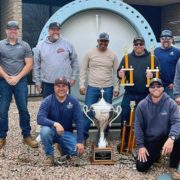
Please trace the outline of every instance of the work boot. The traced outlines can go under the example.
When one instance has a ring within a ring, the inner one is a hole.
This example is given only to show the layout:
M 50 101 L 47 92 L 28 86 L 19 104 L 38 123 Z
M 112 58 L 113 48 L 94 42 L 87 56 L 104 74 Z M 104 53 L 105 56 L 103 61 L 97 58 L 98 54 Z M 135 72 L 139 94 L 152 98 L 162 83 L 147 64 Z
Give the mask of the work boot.
M 38 146 L 38 142 L 35 140 L 30 136 L 29 136 L 25 138 L 23 138 L 23 143 L 28 145 L 29 146 L 33 148 L 37 148 Z
M 180 180 L 180 172 L 178 172 L 178 170 L 174 168 L 168 168 L 168 169 L 170 172 L 173 180 Z
M 54 164 L 54 156 L 46 156 L 46 159 L 44 161 L 44 165 L 47 166 L 53 166 Z
M 0 138 L 0 150 L 6 143 L 6 139 L 4 138 Z

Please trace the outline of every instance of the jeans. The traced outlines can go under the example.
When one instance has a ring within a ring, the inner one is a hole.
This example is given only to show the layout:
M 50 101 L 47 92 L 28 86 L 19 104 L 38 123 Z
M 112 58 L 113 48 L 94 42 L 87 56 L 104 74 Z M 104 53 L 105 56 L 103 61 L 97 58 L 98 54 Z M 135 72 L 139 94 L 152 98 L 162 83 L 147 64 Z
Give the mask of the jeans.
M 136 162 L 136 167 L 138 171 L 143 172 L 147 171 L 150 168 L 160 155 L 162 148 L 164 144 L 167 139 L 167 138 L 157 142 L 146 142 L 145 145 L 146 148 L 149 153 L 149 156 L 147 156 L 147 161 L 145 162 L 140 162 L 138 159 Z M 170 155 L 170 167 L 173 168 L 177 168 L 180 160 L 180 138 L 178 138 L 174 143 L 174 145 L 172 153 Z
M 22 133 L 22 134 L 24 138 L 30 136 L 31 127 L 30 126 L 30 116 L 27 107 L 28 88 L 27 87 L 27 79 L 28 78 L 24 77 L 14 86 L 9 85 L 4 78 L 0 78 L 0 138 L 6 138 L 8 129 L 8 114 L 10 103 L 12 99 L 12 95 L 14 94 L 15 100 L 19 113 L 20 129 L 21 127 Z
M 64 155 L 68 155 L 75 156 L 77 155 L 76 149 L 77 139 L 76 141 L 76 136 L 71 132 L 66 131 L 62 134 L 61 135 L 57 134 L 56 130 L 53 126 L 52 128 L 47 126 L 42 126 L 40 131 L 41 139 L 46 156 L 53 156 L 54 154 L 54 150 L 53 145 L 54 143 L 58 143 L 60 146 L 62 150 Z
M 42 85 L 42 89 L 43 89 L 42 93 L 43 97 L 44 98 L 54 93 L 54 84 L 53 83 L 49 83 L 43 82 Z M 69 95 L 70 93 L 70 84 L 68 84 L 69 93 L 68 91 Z
M 136 105 L 135 104 L 135 108 L 139 102 L 147 96 L 147 94 L 131 94 L 127 92 L 125 92 L 121 105 L 122 110 L 121 113 L 121 126 L 122 126 L 124 121 L 126 121 L 127 124 L 129 121 L 130 112 L 131 110 L 130 105 L 130 101 L 135 101 Z
M 98 102 L 98 101 L 101 97 L 101 90 L 102 88 L 94 87 L 88 85 L 85 99 L 85 104 L 89 107 L 93 104 Z M 104 97 L 105 101 L 111 104 L 112 104 L 113 92 L 113 88 L 112 86 L 110 87 L 103 88 L 104 89 Z M 84 137 L 86 140 L 89 136 L 88 133 L 90 126 L 91 122 L 84 114 Z

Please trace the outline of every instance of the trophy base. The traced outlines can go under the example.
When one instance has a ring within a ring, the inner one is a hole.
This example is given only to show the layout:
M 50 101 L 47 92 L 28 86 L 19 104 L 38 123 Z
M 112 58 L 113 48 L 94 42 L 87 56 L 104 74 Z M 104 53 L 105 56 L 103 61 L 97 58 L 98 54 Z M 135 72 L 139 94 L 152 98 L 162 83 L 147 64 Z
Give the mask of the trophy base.
M 124 83 L 126 84 L 121 84 L 121 86 L 134 86 L 134 83 Z
M 104 148 L 100 148 L 93 144 L 92 147 L 92 156 L 88 159 L 90 159 L 91 164 L 96 165 L 112 165 L 116 162 L 113 159 L 113 151 L 111 146 Z

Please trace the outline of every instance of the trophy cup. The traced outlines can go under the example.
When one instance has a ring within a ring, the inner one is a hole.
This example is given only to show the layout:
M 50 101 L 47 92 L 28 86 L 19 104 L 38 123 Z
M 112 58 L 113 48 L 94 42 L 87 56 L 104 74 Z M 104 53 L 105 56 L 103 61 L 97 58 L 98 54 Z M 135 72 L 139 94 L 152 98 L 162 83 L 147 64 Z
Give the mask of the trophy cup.
M 92 121 L 94 127 L 95 124 L 99 131 L 99 138 L 98 143 L 97 145 L 93 144 L 92 147 L 92 157 L 90 157 L 90 160 L 92 164 L 114 164 L 112 148 L 107 141 L 104 135 L 104 131 L 108 124 L 111 126 L 111 123 L 119 116 L 121 111 L 121 107 L 119 106 L 116 107 L 116 109 L 110 104 L 105 101 L 103 97 L 104 90 L 102 88 L 101 93 L 102 96 L 98 103 L 92 104 L 89 109 L 87 105 L 84 105 L 83 110 L 88 119 Z

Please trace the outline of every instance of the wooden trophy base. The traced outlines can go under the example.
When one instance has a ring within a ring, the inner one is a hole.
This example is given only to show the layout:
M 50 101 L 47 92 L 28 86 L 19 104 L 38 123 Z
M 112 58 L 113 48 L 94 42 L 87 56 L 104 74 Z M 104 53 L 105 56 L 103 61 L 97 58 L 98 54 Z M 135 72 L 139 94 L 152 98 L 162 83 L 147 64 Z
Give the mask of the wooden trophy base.
M 116 162 L 113 159 L 113 151 L 111 146 L 104 148 L 100 148 L 93 144 L 92 147 L 92 156 L 88 159 L 90 159 L 91 164 L 96 165 L 112 165 Z

